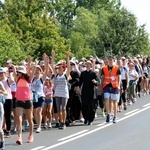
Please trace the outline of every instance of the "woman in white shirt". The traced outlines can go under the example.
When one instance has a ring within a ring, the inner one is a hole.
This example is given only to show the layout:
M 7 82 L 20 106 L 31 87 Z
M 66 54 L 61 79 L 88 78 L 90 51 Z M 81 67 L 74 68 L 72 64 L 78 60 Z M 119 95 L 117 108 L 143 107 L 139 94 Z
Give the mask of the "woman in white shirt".
M 137 82 L 138 80 L 138 74 L 136 70 L 135 69 L 135 64 L 133 63 L 129 63 L 129 86 L 128 90 L 129 94 L 129 98 L 130 102 L 131 102 L 135 103 L 136 99 L 136 90 L 135 92 Z

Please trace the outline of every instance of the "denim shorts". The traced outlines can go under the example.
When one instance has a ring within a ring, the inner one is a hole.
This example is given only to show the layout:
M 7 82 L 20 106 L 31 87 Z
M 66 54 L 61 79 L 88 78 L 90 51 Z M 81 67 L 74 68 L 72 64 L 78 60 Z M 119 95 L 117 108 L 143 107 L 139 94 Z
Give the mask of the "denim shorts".
M 50 99 L 45 99 L 45 104 L 47 104 L 48 105 L 53 103 L 53 99 L 52 98 Z
M 33 102 L 33 107 L 36 108 L 40 107 L 43 108 L 44 107 L 45 97 L 40 97 L 39 99 L 38 97 L 38 102 Z
M 104 95 L 104 99 L 109 99 L 119 101 L 120 93 L 117 88 L 109 87 L 105 87 L 103 90 Z
M 20 107 L 26 109 L 30 109 L 34 106 L 33 105 L 31 100 L 24 101 L 21 101 L 17 100 L 16 103 L 16 107 Z

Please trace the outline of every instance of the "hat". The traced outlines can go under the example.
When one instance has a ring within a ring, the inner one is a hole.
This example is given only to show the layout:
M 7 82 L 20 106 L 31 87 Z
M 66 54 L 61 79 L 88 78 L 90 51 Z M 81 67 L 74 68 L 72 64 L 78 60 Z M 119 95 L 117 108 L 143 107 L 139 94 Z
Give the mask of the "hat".
M 38 65 L 36 65 L 36 68 L 40 69 L 41 73 L 42 72 L 42 68 Z
M 125 57 L 121 57 L 122 61 L 123 60 L 127 59 Z
M 40 61 L 40 66 L 45 66 L 44 61 Z
M 108 59 L 114 59 L 114 56 L 110 55 L 109 57 L 108 55 Z
M 5 73 L 6 71 L 6 69 L 4 68 L 0 68 L 0 73 Z
M 74 64 L 75 66 L 75 61 L 74 60 L 70 60 L 70 64 Z
M 61 66 L 64 68 L 66 68 L 66 62 L 61 60 L 58 62 L 57 61 L 56 67 Z
M 7 64 L 12 63 L 12 60 L 10 59 L 6 61 Z
M 18 72 L 25 74 L 27 74 L 26 67 L 24 66 L 18 66 L 17 71 Z
M 88 60 L 84 63 L 87 64 L 91 64 L 92 66 L 92 62 L 89 60 Z

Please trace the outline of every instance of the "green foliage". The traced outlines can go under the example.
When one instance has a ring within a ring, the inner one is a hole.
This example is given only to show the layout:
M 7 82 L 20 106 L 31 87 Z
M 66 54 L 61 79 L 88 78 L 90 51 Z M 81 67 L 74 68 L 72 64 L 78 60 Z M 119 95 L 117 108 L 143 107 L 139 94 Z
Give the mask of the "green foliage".
M 139 26 L 137 24 L 137 20 L 135 16 L 125 8 L 121 8 L 121 0 L 49 0 L 44 0 L 40 1 L 32 0 L 5 0 L 4 4 L 0 2 L 0 55 L 0 63 L 4 64 L 7 58 L 12 58 L 15 63 L 18 63 L 21 59 L 25 59 L 29 54 L 35 58 L 42 59 L 43 52 L 50 55 L 52 49 L 56 50 L 56 61 L 65 58 L 65 51 L 71 51 L 72 55 L 78 58 L 85 57 L 91 55 L 96 55 L 101 58 L 105 53 L 109 54 L 112 51 L 114 55 L 117 55 L 118 53 L 127 54 L 129 53 L 133 55 L 139 53 L 150 55 L 150 45 L 149 36 L 145 29 L 145 25 Z M 104 45 L 106 43 L 111 43 L 111 48 L 105 48 Z

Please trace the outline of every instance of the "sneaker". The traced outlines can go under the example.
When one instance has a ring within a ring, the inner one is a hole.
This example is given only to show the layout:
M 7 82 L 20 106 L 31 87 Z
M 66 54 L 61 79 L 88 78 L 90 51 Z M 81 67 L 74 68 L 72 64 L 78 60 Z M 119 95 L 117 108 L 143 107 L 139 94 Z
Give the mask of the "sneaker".
M 126 112 L 127 108 L 127 105 L 125 103 L 124 105 L 124 109 Z
M 0 144 L 0 148 L 3 149 L 4 149 L 5 145 L 5 141 L 1 141 Z
M 28 121 L 25 121 L 25 122 L 24 126 L 27 127 L 29 127 L 29 125 Z
M 46 130 L 47 128 L 47 124 L 44 124 L 43 128 L 44 127 Z
M 34 139 L 33 136 L 34 135 L 29 135 L 28 138 L 27 143 L 32 143 Z
M 84 120 L 84 124 L 86 125 L 87 124 L 87 120 Z
M 110 115 L 108 114 L 106 118 L 106 121 L 107 123 L 110 122 Z
M 66 129 L 66 125 L 67 124 L 63 123 L 62 124 L 61 130 L 62 128 L 63 130 Z
M 116 123 L 116 117 L 113 118 L 113 123 Z
M 60 123 L 56 123 L 55 128 L 59 128 L 60 127 Z
M 101 113 L 102 117 L 105 117 L 105 112 L 103 110 Z
M 6 131 L 6 138 L 9 138 L 11 136 L 11 132 L 10 131 Z
M 92 125 L 92 122 L 88 122 L 88 125 Z
M 41 132 L 41 128 L 37 128 L 36 133 L 40 133 Z
M 12 131 L 13 133 L 17 133 L 17 129 L 15 127 Z
M 52 127 L 51 123 L 48 123 L 48 128 L 52 128 Z
M 16 142 L 16 144 L 21 145 L 22 145 L 22 140 L 19 136 Z
M 81 117 L 80 122 L 84 122 L 84 118 L 82 118 Z
M 22 126 L 22 130 L 23 132 L 27 129 L 25 129 L 25 125 Z

